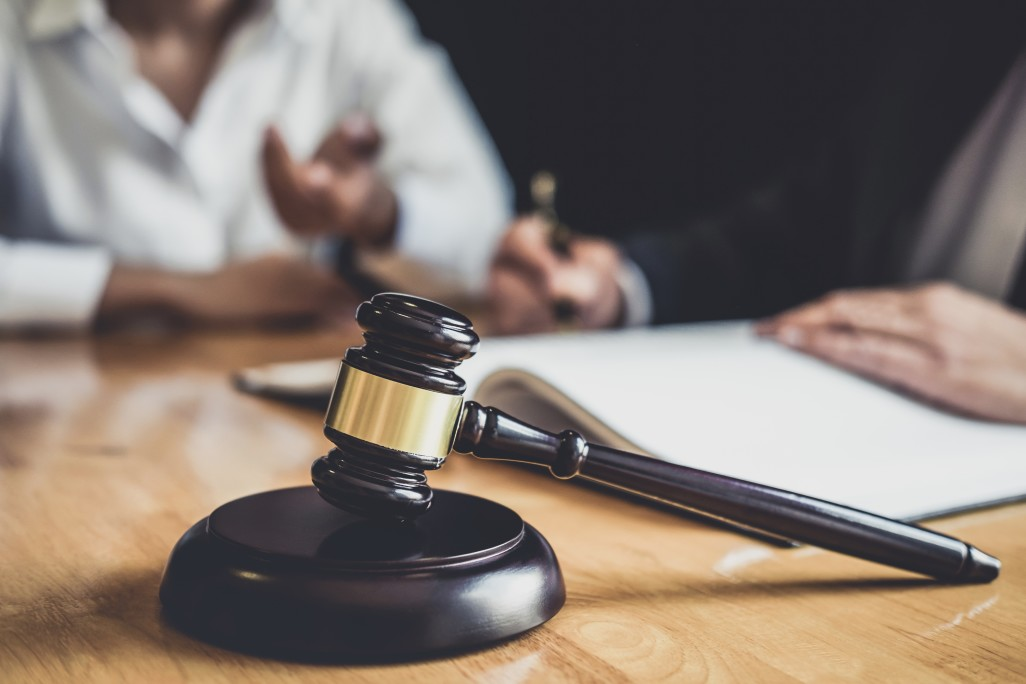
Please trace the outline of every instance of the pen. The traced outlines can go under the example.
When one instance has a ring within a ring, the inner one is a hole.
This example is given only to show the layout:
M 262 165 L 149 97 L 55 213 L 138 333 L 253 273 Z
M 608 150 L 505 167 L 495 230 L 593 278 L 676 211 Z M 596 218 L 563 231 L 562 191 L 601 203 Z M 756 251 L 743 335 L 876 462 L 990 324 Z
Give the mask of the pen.
M 535 212 L 545 223 L 549 232 L 549 245 L 553 252 L 563 259 L 570 259 L 570 244 L 572 240 L 572 232 L 568 226 L 559 220 L 555 207 L 555 199 L 557 187 L 557 179 L 552 172 L 543 170 L 534 174 L 530 185 L 532 200 L 535 206 Z M 577 318 L 576 308 L 571 300 L 558 298 L 552 305 L 554 318 L 561 328 L 573 328 Z

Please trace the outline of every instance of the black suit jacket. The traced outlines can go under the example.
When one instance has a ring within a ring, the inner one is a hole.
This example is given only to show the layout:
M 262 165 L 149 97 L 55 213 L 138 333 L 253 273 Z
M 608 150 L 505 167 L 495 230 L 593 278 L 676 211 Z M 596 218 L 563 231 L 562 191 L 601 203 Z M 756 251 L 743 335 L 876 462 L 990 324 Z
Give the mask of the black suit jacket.
M 866 102 L 854 111 L 842 130 L 812 157 L 726 213 L 673 231 L 632 236 L 624 241 L 624 250 L 645 272 L 653 293 L 654 323 L 768 315 L 838 288 L 894 284 L 916 236 L 917 219 L 946 162 L 969 130 L 1026 44 L 1026 2 L 963 2 L 916 5 L 896 28 L 896 44 L 881 47 L 881 75 Z M 1019 277 L 1020 295 L 1026 305 L 1026 277 Z

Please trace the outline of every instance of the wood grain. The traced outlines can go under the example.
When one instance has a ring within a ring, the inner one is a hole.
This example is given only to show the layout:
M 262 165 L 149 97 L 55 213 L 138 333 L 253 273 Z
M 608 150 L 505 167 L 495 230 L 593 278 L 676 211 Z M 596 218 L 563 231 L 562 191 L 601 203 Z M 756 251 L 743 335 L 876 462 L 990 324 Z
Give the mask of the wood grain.
M 161 621 L 156 590 L 168 552 L 187 527 L 229 499 L 267 489 L 308 483 L 309 464 L 327 448 L 318 413 L 237 393 L 229 381 L 230 370 L 254 363 L 338 355 L 358 340 L 356 328 L 328 333 L 131 335 L 59 340 L 0 340 L 0 679 L 6 682 L 37 681 L 301 681 L 516 682 L 539 681 L 900 681 L 904 682 L 1015 681 L 1026 677 L 1026 505 L 1008 506 L 937 521 L 931 526 L 961 537 L 1004 560 L 1003 576 L 988 586 L 943 586 L 875 565 L 812 549 L 784 550 L 681 516 L 514 468 L 456 457 L 430 479 L 433 486 L 480 494 L 510 506 L 547 536 L 560 558 L 568 588 L 568 604 L 551 622 L 520 639 L 470 655 L 410 665 L 343 667 L 308 666 L 244 656 L 195 642 Z

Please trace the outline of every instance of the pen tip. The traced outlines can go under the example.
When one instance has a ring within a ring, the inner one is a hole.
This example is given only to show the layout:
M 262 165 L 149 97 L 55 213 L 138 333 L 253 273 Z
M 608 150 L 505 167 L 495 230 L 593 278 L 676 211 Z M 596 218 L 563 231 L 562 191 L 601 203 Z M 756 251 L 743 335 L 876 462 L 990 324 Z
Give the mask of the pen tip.
M 956 580 L 966 583 L 987 583 L 992 581 L 998 576 L 1002 563 L 996 558 L 968 544 L 968 552 L 966 561 Z

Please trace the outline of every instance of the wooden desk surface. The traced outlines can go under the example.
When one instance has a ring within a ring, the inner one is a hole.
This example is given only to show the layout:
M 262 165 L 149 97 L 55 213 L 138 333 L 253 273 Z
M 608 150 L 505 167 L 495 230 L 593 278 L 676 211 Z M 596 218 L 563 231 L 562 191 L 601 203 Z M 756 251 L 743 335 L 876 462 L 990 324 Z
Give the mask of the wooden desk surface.
M 228 370 L 252 363 L 338 355 L 358 337 L 353 329 L 344 333 L 188 335 L 169 339 L 124 336 L 58 341 L 0 340 L 0 681 L 340 681 L 628 681 L 1012 681 L 1026 678 L 1026 505 L 1009 506 L 938 521 L 932 526 L 966 539 L 1005 561 L 1003 575 L 990 586 L 938 586 L 889 569 L 814 549 L 780 550 L 685 518 L 501 465 L 455 456 L 430 479 L 433 486 L 483 494 L 513 508 L 548 537 L 560 560 L 568 588 L 568 604 L 551 622 L 511 643 L 465 656 L 410 665 L 346 667 L 305 666 L 236 654 L 194 641 L 166 625 L 160 616 L 156 589 L 171 546 L 190 525 L 227 500 L 262 490 L 308 483 L 309 464 L 327 448 L 318 413 L 236 393 L 229 384 Z

